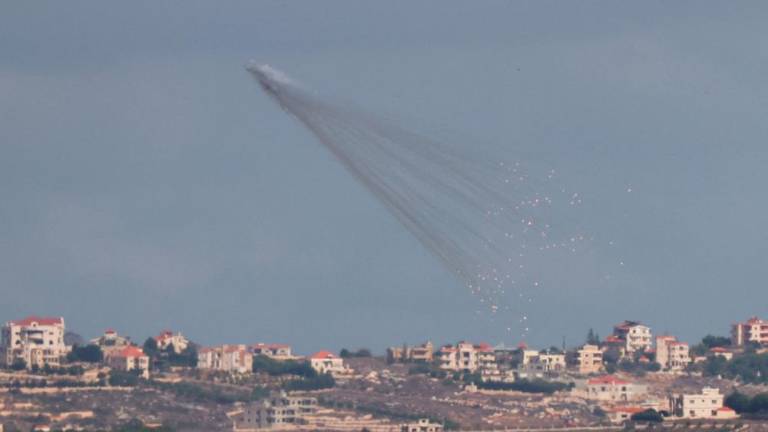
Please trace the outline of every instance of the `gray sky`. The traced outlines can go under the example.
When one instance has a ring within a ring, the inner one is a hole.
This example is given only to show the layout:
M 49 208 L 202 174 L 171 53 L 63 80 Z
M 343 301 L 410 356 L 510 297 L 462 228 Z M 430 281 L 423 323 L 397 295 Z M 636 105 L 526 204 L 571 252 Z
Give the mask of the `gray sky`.
M 558 170 L 561 181 L 585 196 L 585 223 L 597 239 L 589 254 L 568 262 L 541 263 L 547 282 L 530 306 L 532 344 L 580 343 L 590 326 L 605 336 L 613 323 L 629 317 L 692 341 L 709 332 L 725 334 L 731 322 L 768 311 L 766 303 L 767 135 L 768 5 L 764 2 L 679 2 L 356 2 L 5 2 L 0 17 L 0 320 L 33 313 L 64 315 L 69 327 L 90 338 L 110 326 L 139 340 L 166 327 L 179 329 L 201 343 L 274 341 L 293 343 L 298 350 L 367 346 L 379 350 L 388 345 L 430 339 L 438 343 L 462 339 L 517 343 L 519 337 L 505 333 L 504 317 L 477 316 L 477 301 L 301 129 L 264 96 L 242 67 L 250 59 L 275 65 L 316 90 L 377 111 L 402 116 L 437 136 L 470 137 L 478 152 L 505 154 Z

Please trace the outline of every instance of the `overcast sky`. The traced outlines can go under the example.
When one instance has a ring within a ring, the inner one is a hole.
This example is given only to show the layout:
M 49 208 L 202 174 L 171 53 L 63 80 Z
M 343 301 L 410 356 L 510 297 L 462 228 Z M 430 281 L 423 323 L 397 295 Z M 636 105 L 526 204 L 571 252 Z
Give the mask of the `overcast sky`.
M 0 321 L 32 314 L 64 315 L 69 328 L 91 338 L 110 326 L 141 341 L 165 328 L 180 330 L 199 343 L 288 342 L 300 352 L 365 346 L 378 350 L 404 342 L 473 340 L 514 344 L 520 336 L 504 331 L 506 317 L 477 315 L 477 301 L 297 124 L 274 106 L 242 68 L 251 59 L 277 66 L 320 93 L 412 120 L 423 132 L 471 138 L 476 151 L 502 154 L 559 170 L 559 180 L 585 197 L 583 220 L 597 240 L 588 254 L 570 262 L 541 263 L 546 282 L 530 305 L 530 343 L 540 346 L 580 343 L 591 326 L 603 336 L 620 319 L 637 319 L 693 342 L 707 333 L 727 334 L 730 323 L 753 315 L 768 315 L 767 286 L 768 87 L 768 5 L 764 2 L 625 2 L 609 1 L 259 2 L 4 2 L 0 15 Z

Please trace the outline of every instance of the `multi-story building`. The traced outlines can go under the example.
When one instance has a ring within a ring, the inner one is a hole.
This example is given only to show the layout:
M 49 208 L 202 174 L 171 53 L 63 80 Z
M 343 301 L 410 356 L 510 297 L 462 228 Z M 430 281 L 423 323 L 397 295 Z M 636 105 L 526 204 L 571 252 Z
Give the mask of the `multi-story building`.
M 284 344 L 271 344 L 259 343 L 251 346 L 251 350 L 254 355 L 263 355 L 278 360 L 286 360 L 293 359 L 291 346 Z
M 768 321 L 765 321 L 756 317 L 751 317 L 746 322 L 736 323 L 732 325 L 731 336 L 732 344 L 736 346 L 742 346 L 748 343 L 768 344 Z
M 625 321 L 613 327 L 613 336 L 624 342 L 624 347 L 627 353 L 631 354 L 637 351 L 642 351 L 650 349 L 652 342 L 652 336 L 650 328 L 636 321 Z
M 673 395 L 669 397 L 669 411 L 674 415 L 678 417 L 689 418 L 697 418 L 722 419 L 733 418 L 737 416 L 735 412 L 730 408 L 724 406 L 724 395 L 716 388 L 705 387 L 700 394 L 683 394 Z
M 174 352 L 178 354 L 186 350 L 190 343 L 188 339 L 179 332 L 175 334 L 169 330 L 163 330 L 158 336 L 154 338 L 157 344 L 158 350 L 167 350 L 169 346 L 173 348 Z
M 540 352 L 535 355 L 532 355 L 527 352 L 523 352 L 523 361 L 520 369 L 531 372 L 558 372 L 566 369 L 566 358 L 565 354 L 544 352 Z
M 603 353 L 598 346 L 587 344 L 577 351 L 577 363 L 579 372 L 585 374 L 597 373 L 603 370 L 604 367 L 603 362 Z
M 443 427 L 441 424 L 432 422 L 428 419 L 420 419 L 414 423 L 401 424 L 401 432 L 443 432 Z
M 455 346 L 447 345 L 442 347 L 437 353 L 440 368 L 447 370 L 468 372 L 472 373 L 477 371 L 488 370 L 496 370 L 497 366 L 493 349 L 489 344 L 485 343 L 474 345 L 468 342 L 462 341 Z
M 23 362 L 28 369 L 35 367 L 43 368 L 47 365 L 53 367 L 59 367 L 68 350 L 64 342 L 65 326 L 63 318 L 39 317 L 31 316 L 20 320 L 7 322 L 2 329 L 2 337 L 0 341 L 0 361 L 5 366 L 10 366 L 18 362 Z
M 397 362 L 423 362 L 430 363 L 433 361 L 434 347 L 430 341 L 425 342 L 427 343 L 415 346 L 409 346 L 405 345 L 400 347 L 391 347 L 387 349 L 387 358 L 390 363 Z
M 317 412 L 317 398 L 289 396 L 283 391 L 272 395 L 267 399 L 246 405 L 243 412 L 235 418 L 234 430 L 243 432 L 262 429 L 294 427 L 305 423 L 303 416 Z
M 656 339 L 656 362 L 660 365 L 663 370 L 678 371 L 685 369 L 692 362 L 689 352 L 689 348 L 688 344 L 677 340 L 674 336 L 658 336 Z
M 587 391 L 586 395 L 588 399 L 603 401 L 622 402 L 639 399 L 646 394 L 646 386 L 633 383 L 629 381 L 623 380 L 611 375 L 608 375 L 587 380 Z
M 122 348 L 109 351 L 106 355 L 105 361 L 108 366 L 113 369 L 123 371 L 130 371 L 137 370 L 141 371 L 141 375 L 145 378 L 149 378 L 149 357 L 144 353 L 142 349 L 135 346 L 126 346 Z
M 329 373 L 335 376 L 337 375 L 341 375 L 350 373 L 350 370 L 345 364 L 342 358 L 335 355 L 328 351 L 321 351 L 314 354 L 309 357 L 310 364 L 313 369 L 320 374 Z
M 242 344 L 238 345 L 224 345 L 217 347 L 207 348 L 203 348 L 198 351 L 198 359 L 197 368 L 202 369 L 215 370 L 231 372 L 246 373 L 252 372 L 253 364 L 253 355 L 245 345 Z
M 132 344 L 130 338 L 121 336 L 113 329 L 107 329 L 102 336 L 90 340 L 90 343 L 100 347 L 105 354 L 111 351 L 121 349 Z

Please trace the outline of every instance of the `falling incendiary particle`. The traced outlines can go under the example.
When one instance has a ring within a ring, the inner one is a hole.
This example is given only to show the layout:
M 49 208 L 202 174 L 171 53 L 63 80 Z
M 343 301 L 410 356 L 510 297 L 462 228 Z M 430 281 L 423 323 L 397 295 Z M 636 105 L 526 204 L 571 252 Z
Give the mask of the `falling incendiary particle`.
M 568 223 L 570 207 L 583 204 L 579 193 L 569 193 L 553 181 L 554 168 L 534 173 L 518 161 L 511 162 L 479 155 L 472 143 L 454 145 L 440 142 L 404 128 L 389 120 L 382 119 L 346 105 L 327 102 L 270 66 L 254 66 L 247 67 L 265 92 L 284 110 L 305 126 L 354 178 L 366 188 L 423 246 L 439 260 L 476 296 L 486 311 L 511 310 L 510 304 L 532 303 L 531 297 L 523 299 L 522 290 L 531 283 L 538 288 L 539 283 L 526 264 L 532 262 L 531 268 L 537 268 L 536 256 L 585 239 Z M 510 274 L 515 274 L 515 281 L 510 281 Z

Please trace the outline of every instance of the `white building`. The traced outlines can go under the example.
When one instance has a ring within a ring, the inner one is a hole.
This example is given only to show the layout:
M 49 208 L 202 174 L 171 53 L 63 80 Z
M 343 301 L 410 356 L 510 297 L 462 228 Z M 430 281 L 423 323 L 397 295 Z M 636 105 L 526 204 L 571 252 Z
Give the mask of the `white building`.
M 335 376 L 349 373 L 351 372 L 344 363 L 343 359 L 328 351 L 321 351 L 314 354 L 309 357 L 310 364 L 313 369 L 320 374 L 330 373 Z
M 598 346 L 586 344 L 578 352 L 577 360 L 578 364 L 578 369 L 580 373 L 585 374 L 597 373 L 603 370 L 604 367 L 603 362 L 603 353 Z
M 250 347 L 253 355 L 263 355 L 278 360 L 286 360 L 293 359 L 291 346 L 284 344 L 272 344 L 258 343 Z
M 597 377 L 587 381 L 587 398 L 592 400 L 605 401 L 622 402 L 640 399 L 646 394 L 646 386 L 633 383 L 629 381 L 623 380 L 611 375 Z
M 8 367 L 19 361 L 23 361 L 28 369 L 34 366 L 41 368 L 47 365 L 53 367 L 59 367 L 68 350 L 64 342 L 65 326 L 63 318 L 39 317 L 31 316 L 21 320 L 7 322 L 3 327 L 0 345 L 0 361 L 4 366 Z
M 99 346 L 106 356 L 108 352 L 121 349 L 132 344 L 130 338 L 121 336 L 113 329 L 107 329 L 102 336 L 90 340 L 90 343 L 94 345 Z
M 128 346 L 118 349 L 109 351 L 105 358 L 106 364 L 111 368 L 117 370 L 124 371 L 141 370 L 141 377 L 148 378 L 149 376 L 149 357 L 144 353 L 142 349 L 135 346 Z
M 768 342 L 768 321 L 765 321 L 756 317 L 752 317 L 745 322 L 733 324 L 731 334 L 732 344 L 735 346 L 742 346 L 748 343 L 767 344 Z
M 614 326 L 613 336 L 623 341 L 625 346 L 624 347 L 627 353 L 631 354 L 637 351 L 641 351 L 650 349 L 652 342 L 652 338 L 651 329 L 647 326 L 643 325 L 639 322 L 635 321 L 625 321 Z
M 477 371 L 490 370 L 496 370 L 497 366 L 495 357 L 494 350 L 489 344 L 485 343 L 474 345 L 470 343 L 462 341 L 455 346 L 447 345 L 442 347 L 437 353 L 440 368 L 445 370 L 469 372 L 473 373 Z
M 175 353 L 179 354 L 186 350 L 189 345 L 189 340 L 179 332 L 175 334 L 169 330 L 164 330 L 158 336 L 154 338 L 157 344 L 158 350 L 166 350 L 170 346 L 172 346 Z
M 680 342 L 673 336 L 660 336 L 656 338 L 656 362 L 659 363 L 663 370 L 678 371 L 685 369 L 692 362 L 689 352 L 689 348 L 688 343 Z
M 700 394 L 682 394 L 670 396 L 669 401 L 670 412 L 677 417 L 688 418 L 721 419 L 728 419 L 737 417 L 736 413 L 730 408 L 724 406 L 724 395 L 716 388 L 705 387 Z
M 535 355 L 531 355 L 527 349 L 523 354 L 523 361 L 521 369 L 530 372 L 558 372 L 566 370 L 566 358 L 565 354 L 540 352 Z
M 244 344 L 238 345 L 224 345 L 217 347 L 207 348 L 203 348 L 198 351 L 198 360 L 197 369 L 215 370 L 242 373 L 251 373 L 253 366 L 253 356 L 249 349 Z
M 276 429 L 296 428 L 305 423 L 304 416 L 315 413 L 317 409 L 317 399 L 312 397 L 303 397 L 289 396 L 284 392 L 279 392 L 264 400 L 247 404 L 242 414 L 234 417 L 234 430 L 244 432 L 275 428 Z
M 414 423 L 401 424 L 401 432 L 443 432 L 443 427 L 441 424 L 432 422 L 428 419 L 420 419 Z

